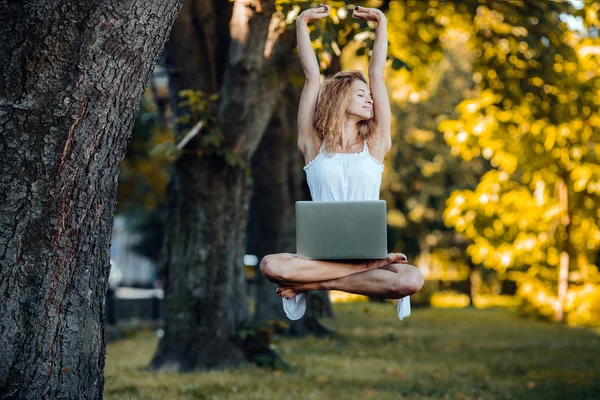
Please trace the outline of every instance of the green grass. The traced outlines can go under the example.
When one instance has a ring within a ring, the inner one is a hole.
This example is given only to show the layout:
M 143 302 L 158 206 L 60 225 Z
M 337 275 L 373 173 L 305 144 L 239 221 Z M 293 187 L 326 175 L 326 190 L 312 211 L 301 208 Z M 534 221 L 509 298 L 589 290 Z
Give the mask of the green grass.
M 276 346 L 293 370 L 286 372 L 266 370 L 248 366 L 220 371 L 190 374 L 145 372 L 158 341 L 150 332 L 109 344 L 107 352 L 105 399 L 286 399 L 554 399 L 600 399 L 600 334 L 591 330 L 570 328 L 566 326 L 518 318 L 505 309 L 416 309 L 408 319 L 398 322 L 391 304 L 362 303 L 334 304 L 336 318 L 324 320 L 325 324 L 337 331 L 337 336 L 331 339 L 305 338 L 280 340 Z

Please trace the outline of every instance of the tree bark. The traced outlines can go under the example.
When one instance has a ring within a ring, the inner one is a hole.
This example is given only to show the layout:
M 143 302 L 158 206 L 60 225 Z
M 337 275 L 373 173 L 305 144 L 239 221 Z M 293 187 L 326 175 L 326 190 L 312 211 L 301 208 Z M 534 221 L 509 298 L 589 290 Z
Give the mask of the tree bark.
M 131 129 L 148 79 L 180 6 L 179 0 L 86 1 L 74 2 L 58 0 L 50 2 L 32 1 L 5 2 L 0 17 L 0 138 L 0 294 L 0 398 L 23 399 L 101 398 L 104 384 L 103 370 L 105 361 L 104 326 L 104 302 L 110 266 L 109 253 L 118 171 L 126 151 Z
M 177 161 L 169 184 L 167 200 L 169 215 L 166 234 L 168 238 L 167 257 L 169 265 L 167 269 L 165 309 L 166 322 L 165 333 L 152 363 L 155 368 L 186 371 L 231 366 L 244 360 L 244 353 L 231 342 L 239 325 L 249 319 L 245 286 L 241 246 L 244 240 L 248 195 L 245 170 L 227 165 L 221 157 L 202 157 L 184 156 Z
M 233 9 L 233 3 L 229 1 L 215 0 L 186 0 L 183 5 L 179 17 L 165 46 L 165 62 L 169 77 L 169 84 L 174 112 L 177 108 L 178 94 L 180 90 L 193 88 L 210 94 L 218 92 L 223 79 L 227 60 L 227 50 L 230 42 L 229 25 Z
M 269 253 L 289 252 L 295 253 L 295 243 L 292 239 L 295 231 L 294 211 L 293 182 L 290 178 L 292 160 L 299 161 L 294 156 L 297 150 L 289 129 L 287 129 L 286 113 L 280 110 L 274 115 L 252 160 L 253 191 L 250 209 L 250 216 L 248 226 L 248 253 L 255 255 L 260 260 Z M 280 298 L 275 293 L 276 285 L 265 279 L 260 273 L 257 266 L 257 284 L 255 321 L 262 322 L 274 319 L 285 319 Z M 301 164 L 294 163 L 296 168 L 301 168 Z
M 266 254 L 283 252 L 296 253 L 295 234 L 295 202 L 301 200 L 309 200 L 310 196 L 303 169 L 303 159 L 297 147 L 297 135 L 296 128 L 297 110 L 301 88 L 292 88 L 287 89 L 264 135 L 260 145 L 253 157 L 252 163 L 253 181 L 253 192 L 250 209 L 250 217 L 248 225 L 248 253 L 256 255 L 260 261 Z M 328 292 L 310 292 L 307 311 L 302 319 L 290 322 L 289 334 L 298 336 L 310 333 L 319 335 L 332 333 L 318 322 L 318 316 L 331 312 Z M 283 311 L 281 299 L 275 293 L 276 285 L 267 280 L 257 271 L 257 284 L 255 322 L 262 322 L 279 319 L 287 320 Z
M 245 235 L 250 191 L 247 168 L 275 108 L 276 102 L 286 82 L 287 67 L 293 55 L 294 40 L 289 32 L 282 33 L 272 30 L 277 17 L 274 0 L 253 1 L 236 0 L 232 7 L 221 5 L 218 0 L 188 0 L 174 29 L 177 36 L 192 38 L 191 32 L 199 32 L 194 43 L 169 41 L 169 71 L 174 82 L 170 88 L 201 90 L 210 94 L 214 89 L 219 95 L 218 111 L 215 116 L 223 141 L 218 149 L 201 148 L 202 132 L 185 147 L 186 154 L 175 163 L 168 191 L 168 224 L 165 247 L 166 295 L 165 333 L 151 364 L 151 368 L 185 371 L 222 368 L 234 365 L 244 360 L 244 354 L 236 335 L 238 328 L 250 319 L 242 259 L 245 249 Z M 210 22 L 203 7 L 213 10 Z M 267 44 L 273 45 L 272 51 L 266 51 Z

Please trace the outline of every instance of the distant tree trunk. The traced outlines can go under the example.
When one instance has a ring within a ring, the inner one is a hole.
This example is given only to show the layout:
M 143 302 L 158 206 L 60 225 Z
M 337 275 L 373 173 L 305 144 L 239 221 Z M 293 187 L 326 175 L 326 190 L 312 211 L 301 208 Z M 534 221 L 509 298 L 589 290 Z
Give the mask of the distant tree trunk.
M 260 261 L 268 253 L 279 252 L 295 252 L 295 243 L 291 239 L 295 231 L 295 223 L 293 223 L 295 194 L 293 185 L 295 182 L 290 181 L 291 164 L 295 164 L 296 169 L 302 167 L 294 161 L 299 161 L 295 154 L 297 148 L 288 125 L 286 112 L 280 108 L 274 115 L 253 158 L 252 163 L 253 190 L 248 227 L 248 242 L 247 252 L 257 256 Z M 257 287 L 255 320 L 259 322 L 275 319 L 284 319 L 285 315 L 282 309 L 281 300 L 275 293 L 276 285 L 265 279 L 260 274 L 257 264 Z
M 248 227 L 248 253 L 256 255 L 260 261 L 266 254 L 284 252 L 295 253 L 295 201 L 311 199 L 302 167 L 304 163 L 297 146 L 296 122 L 300 88 L 288 88 L 264 135 L 260 145 L 253 157 L 252 168 L 254 185 Z M 276 285 L 267 280 L 258 272 L 257 284 L 255 321 L 260 322 L 277 319 L 287 320 L 282 309 L 282 301 L 275 293 Z M 330 308 L 329 298 L 326 292 L 311 293 L 306 315 L 298 321 L 290 321 L 290 334 L 301 335 L 308 333 L 321 334 L 330 332 L 318 322 L 318 316 L 323 314 L 323 305 L 329 312 Z M 315 309 L 314 304 L 321 304 L 320 309 Z
M 165 64 L 169 77 L 169 87 L 173 112 L 177 114 L 178 93 L 182 90 L 187 89 L 200 90 L 210 94 L 219 92 L 226 66 L 229 45 L 230 41 L 229 24 L 233 10 L 233 2 L 216 0 L 185 0 L 177 21 L 174 26 L 170 37 L 165 47 Z
M 110 267 L 109 251 L 119 167 L 124 157 L 131 131 L 148 79 L 180 6 L 179 0 L 134 0 L 123 2 L 96 0 L 40 2 L 29 1 L 3 2 L 0 18 L 0 165 L 0 338 L 0 398 L 20 399 L 101 398 L 103 394 L 105 353 L 104 334 L 104 301 Z
M 201 90 L 207 94 L 219 93 L 217 128 L 222 136 L 222 145 L 217 149 L 203 148 L 201 142 L 202 132 L 185 147 L 186 153 L 175 163 L 167 195 L 168 214 L 165 251 L 166 303 L 165 332 L 150 366 L 156 369 L 192 370 L 213 369 L 234 365 L 244 359 L 244 354 L 235 338 L 238 328 L 249 319 L 249 313 L 242 258 L 244 254 L 249 194 L 247 168 L 275 108 L 276 102 L 285 84 L 287 66 L 294 47 L 293 31 L 282 33 L 272 27 L 272 18 L 278 18 L 273 0 L 254 1 L 238 0 L 232 4 L 219 0 L 187 0 L 174 29 L 174 39 L 167 46 L 167 57 L 173 95 L 181 89 Z
M 468 263 L 470 272 L 469 277 L 468 291 L 469 301 L 469 307 L 475 307 L 474 301 L 475 297 L 479 295 L 481 288 L 482 275 L 480 270 L 478 266 L 474 265 L 469 258 Z
M 562 322 L 564 319 L 564 306 L 568 289 L 570 266 L 570 254 L 572 250 L 570 243 L 570 229 L 571 221 L 569 209 L 568 186 L 565 179 L 557 182 L 558 196 L 560 211 L 560 224 L 561 228 L 558 235 L 562 243 L 562 250 L 560 256 L 558 275 L 557 301 L 555 307 L 555 319 Z

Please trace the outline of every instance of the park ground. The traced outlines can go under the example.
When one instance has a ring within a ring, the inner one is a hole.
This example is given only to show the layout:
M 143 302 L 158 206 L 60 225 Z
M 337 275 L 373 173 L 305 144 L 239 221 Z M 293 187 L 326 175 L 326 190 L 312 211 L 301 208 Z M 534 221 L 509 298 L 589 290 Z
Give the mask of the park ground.
M 261 369 L 250 365 L 221 371 L 187 374 L 150 372 L 146 369 L 158 343 L 156 335 L 150 330 L 109 344 L 107 349 L 105 399 L 203 399 L 207 400 L 228 399 L 286 399 L 382 399 L 600 399 L 600 330 L 577 328 L 519 317 L 514 311 L 504 308 L 477 309 L 473 308 L 413 308 L 413 315 L 402 321 L 396 319 L 392 303 L 338 303 L 333 305 L 337 317 L 323 320 L 324 324 L 338 332 L 333 338 L 279 338 L 275 346 L 292 368 L 286 372 Z

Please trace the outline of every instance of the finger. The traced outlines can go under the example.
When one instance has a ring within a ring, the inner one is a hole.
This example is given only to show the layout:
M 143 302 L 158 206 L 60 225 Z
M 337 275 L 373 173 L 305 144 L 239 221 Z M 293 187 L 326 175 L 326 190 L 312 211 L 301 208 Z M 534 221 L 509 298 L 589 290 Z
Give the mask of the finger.
M 370 14 L 371 11 L 369 9 L 357 6 L 356 8 L 355 6 L 354 12 L 357 13 L 366 14 Z

